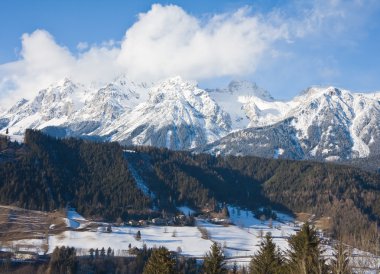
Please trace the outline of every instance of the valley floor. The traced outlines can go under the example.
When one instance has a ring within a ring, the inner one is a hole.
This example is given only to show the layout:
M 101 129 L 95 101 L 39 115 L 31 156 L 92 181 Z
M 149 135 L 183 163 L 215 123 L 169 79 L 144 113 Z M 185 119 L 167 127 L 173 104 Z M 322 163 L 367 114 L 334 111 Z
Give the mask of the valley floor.
M 292 217 L 278 213 L 278 219 L 274 221 L 263 221 L 256 219 L 250 211 L 229 207 L 231 224 L 216 224 L 210 220 L 196 218 L 196 226 L 121 226 L 111 225 L 112 232 L 106 232 L 107 223 L 96 223 L 87 220 L 74 211 L 68 211 L 66 216 L 52 218 L 47 214 L 42 215 L 32 211 L 39 216 L 44 216 L 44 220 L 54 221 L 48 226 L 49 233 L 43 232 L 43 228 L 37 235 L 32 226 L 26 227 L 22 226 L 23 220 L 29 223 L 31 212 L 25 220 L 25 211 L 19 211 L 19 215 L 12 215 L 17 222 L 24 236 L 28 235 L 27 230 L 29 229 L 35 237 L 25 237 L 21 239 L 16 237 L 8 238 L 3 237 L 0 243 L 2 250 L 13 250 L 40 253 L 50 253 L 58 246 L 70 246 L 75 247 L 79 256 L 88 256 L 91 248 L 95 249 L 110 248 L 114 251 L 115 256 L 131 256 L 129 250 L 134 247 L 141 248 L 145 245 L 149 247 L 165 246 L 170 250 L 178 252 L 183 256 L 201 258 L 208 252 L 213 242 L 218 242 L 223 248 L 229 265 L 236 263 L 240 265 L 247 265 L 260 246 L 261 240 L 266 233 L 271 233 L 274 243 L 285 253 L 288 247 L 287 241 L 288 237 L 295 234 L 299 229 L 299 224 Z M 353 249 L 352 260 L 357 267 L 380 268 L 380 258 Z M 325 244 L 327 258 L 332 254 L 332 248 Z M 67 228 L 62 231 L 62 221 L 66 224 Z M 141 239 L 135 238 L 139 230 L 141 234 Z M 1 207 L 3 213 L 10 208 Z M 191 209 L 181 208 L 187 213 Z M 17 210 L 11 208 L 13 212 L 17 212 Z M 2 224 L 5 225 L 3 215 Z M 45 227 L 49 224 L 45 222 Z M 7 233 L 12 232 L 8 229 Z

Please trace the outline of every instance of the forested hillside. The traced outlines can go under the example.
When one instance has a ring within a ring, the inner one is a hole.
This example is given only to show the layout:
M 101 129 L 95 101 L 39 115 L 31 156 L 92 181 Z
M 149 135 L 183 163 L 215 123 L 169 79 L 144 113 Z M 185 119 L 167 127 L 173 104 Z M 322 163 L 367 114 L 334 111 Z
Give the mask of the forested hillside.
M 188 152 L 178 152 L 148 147 L 135 147 L 136 153 L 129 153 L 129 160 L 136 165 L 150 187 L 161 199 L 161 203 L 168 203 L 187 204 L 194 207 L 215 209 L 215 201 L 222 201 L 253 209 L 262 206 L 267 206 L 284 211 L 315 213 L 317 217 L 330 217 L 331 223 L 330 232 L 333 237 L 341 237 L 347 242 L 354 243 L 361 246 L 368 246 L 379 241 L 378 225 L 380 218 L 380 175 L 348 166 L 315 162 L 267 159 L 255 157 L 216 157 L 206 154 L 192 154 Z
M 375 246 L 379 238 L 377 223 L 380 219 L 380 175 L 348 166 L 300 161 L 266 159 L 254 157 L 216 157 L 206 154 L 199 154 L 148 147 L 131 147 L 126 150 L 117 143 L 98 143 L 74 139 L 57 139 L 44 135 L 38 131 L 28 130 L 25 135 L 25 144 L 19 145 L 1 138 L 0 167 L 0 204 L 13 204 L 30 209 L 51 210 L 61 208 L 68 205 L 76 207 L 79 212 L 87 217 L 99 218 L 111 220 L 132 218 L 132 214 L 153 214 L 151 208 L 156 205 L 158 210 L 174 211 L 176 206 L 186 205 L 199 210 L 219 210 L 223 202 L 255 210 L 263 206 L 290 212 L 306 212 L 331 218 L 330 232 L 335 237 L 342 236 L 344 241 L 364 247 Z M 153 201 L 139 189 L 132 172 L 136 172 L 154 195 Z
M 364 158 L 359 158 L 341 161 L 343 164 L 355 166 L 367 171 L 371 172 L 378 173 L 380 174 L 380 153 L 379 155 L 375 155 Z
M 87 216 L 98 217 L 113 220 L 119 217 L 127 217 L 128 208 L 141 210 L 150 206 L 150 202 L 137 187 L 126 166 L 121 147 L 116 143 L 106 143 L 102 144 L 78 140 L 72 138 L 60 140 L 50 137 L 33 130 L 27 130 L 25 134 L 25 145 L 20 145 L 16 151 L 15 155 L 19 154 L 17 150 L 24 150 L 23 154 L 10 161 L 3 161 L 0 165 L 0 204 L 15 204 L 24 208 L 42 210 L 52 210 L 70 205 L 76 207 L 78 211 Z M 6 154 L 3 149 L 2 155 Z

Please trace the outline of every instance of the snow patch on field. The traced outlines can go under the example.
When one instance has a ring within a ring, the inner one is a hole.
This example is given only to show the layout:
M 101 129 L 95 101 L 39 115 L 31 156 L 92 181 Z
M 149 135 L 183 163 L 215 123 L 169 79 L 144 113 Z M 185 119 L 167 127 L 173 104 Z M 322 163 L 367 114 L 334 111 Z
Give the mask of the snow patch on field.
M 66 222 L 67 227 L 71 228 L 76 229 L 80 227 L 80 223 L 71 219 L 65 218 L 64 217 L 65 224 Z
M 125 251 L 129 249 L 129 243 L 133 247 L 141 248 L 145 244 L 149 247 L 154 247 L 165 246 L 170 250 L 177 251 L 180 246 L 183 255 L 199 257 L 203 256 L 209 249 L 213 242 L 201 238 L 201 234 L 197 227 L 185 227 L 163 226 L 149 226 L 147 227 L 112 227 L 112 233 L 106 233 L 86 231 L 87 232 L 71 231 L 66 231 L 61 235 L 49 236 L 49 252 L 52 252 L 56 246 L 72 246 L 79 249 L 84 249 L 88 251 L 91 248 L 106 248 L 110 247 L 115 250 L 115 254 Z M 139 230 L 141 233 L 141 240 L 139 241 L 134 238 Z
M 176 208 L 184 214 L 184 215 L 189 216 L 192 214 L 196 213 L 195 212 L 194 210 L 186 206 L 180 206 L 182 207 L 178 207 Z
M 85 221 L 86 219 L 74 210 L 68 210 L 67 213 L 67 218 L 72 220 L 76 220 Z

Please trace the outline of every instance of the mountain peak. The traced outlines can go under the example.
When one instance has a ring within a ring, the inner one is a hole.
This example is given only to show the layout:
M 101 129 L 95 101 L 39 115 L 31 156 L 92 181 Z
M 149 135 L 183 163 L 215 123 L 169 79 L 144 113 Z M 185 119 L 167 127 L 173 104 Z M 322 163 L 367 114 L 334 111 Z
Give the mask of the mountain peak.
M 60 80 L 55 82 L 48 87 L 53 88 L 62 87 L 64 88 L 74 86 L 75 88 L 76 84 L 70 79 L 71 78 L 65 77 L 64 78 Z
M 324 94 L 325 95 L 331 96 L 335 95 L 339 96 L 342 94 L 342 90 L 336 87 L 332 86 L 312 86 L 300 92 L 298 96 L 296 97 L 302 97 L 307 96 L 305 97 L 316 96 L 320 96 Z
M 268 91 L 264 89 L 259 87 L 256 83 L 244 80 L 234 80 L 229 83 L 227 87 L 225 88 L 219 89 L 221 88 L 213 89 L 207 89 L 208 92 L 215 93 L 213 92 L 222 93 L 228 93 L 232 95 L 239 96 L 256 97 L 262 99 L 266 101 L 273 101 L 274 99 Z
M 197 88 L 197 83 L 194 81 L 185 80 L 180 76 L 173 76 L 175 77 L 167 78 L 167 79 L 160 82 L 159 82 L 157 86 L 164 87 L 175 87 L 191 89 Z
M 183 80 L 179 75 L 175 77 L 169 78 L 160 82 L 151 88 L 150 87 L 149 95 L 150 101 L 156 103 L 160 102 L 164 100 L 178 100 L 181 98 L 186 98 L 199 95 L 206 92 L 203 90 L 199 89 L 195 82 Z
M 228 87 L 228 91 L 232 93 L 239 93 L 243 95 L 254 96 L 267 100 L 273 100 L 273 98 L 270 93 L 266 90 L 262 88 L 261 88 L 254 82 L 252 82 L 244 80 L 240 81 L 234 80 L 229 83 Z

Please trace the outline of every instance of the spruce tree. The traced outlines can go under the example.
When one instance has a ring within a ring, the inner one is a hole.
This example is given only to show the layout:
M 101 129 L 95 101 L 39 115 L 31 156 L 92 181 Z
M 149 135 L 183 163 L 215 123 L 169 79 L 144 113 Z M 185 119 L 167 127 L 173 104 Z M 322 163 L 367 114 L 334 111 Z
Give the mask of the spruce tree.
M 233 265 L 232 272 L 232 274 L 238 274 L 238 267 L 236 261 L 235 261 Z
M 271 235 L 267 233 L 262 243 L 259 251 L 257 255 L 251 260 L 249 268 L 250 269 L 250 273 L 255 274 L 273 274 L 282 273 L 282 267 L 284 261 L 280 252 L 276 247 L 277 246 L 273 243 Z
M 51 256 L 47 273 L 62 274 L 71 274 L 76 273 L 77 267 L 78 262 L 77 261 L 75 248 L 71 247 L 66 247 L 64 246 L 59 248 L 57 247 L 55 248 Z
M 167 248 L 163 247 L 159 247 L 158 249 L 154 249 L 146 264 L 145 264 L 143 273 L 146 274 L 174 274 L 175 272 L 174 268 L 176 263 L 174 259 L 172 258 L 170 253 Z
M 223 252 L 220 246 L 215 241 L 211 247 L 211 250 L 207 253 L 204 259 L 203 270 L 205 274 L 220 274 L 227 273 L 227 270 L 225 266 L 225 258 L 223 254 Z
M 230 216 L 229 211 L 227 206 L 224 206 L 222 209 L 222 213 L 224 217 L 229 218 Z
M 321 256 L 320 241 L 314 228 L 310 226 L 308 222 L 306 222 L 298 233 L 290 238 L 289 241 L 290 250 L 288 252 L 289 263 L 288 265 L 290 273 L 305 274 L 315 274 L 326 273 L 326 266 L 324 261 Z
M 135 236 L 135 239 L 138 241 L 142 240 L 141 239 L 141 234 L 140 230 L 138 230 Z
M 94 257 L 95 250 L 92 248 L 89 250 L 90 256 L 90 258 L 93 259 Z
M 95 258 L 98 258 L 99 256 L 99 250 L 100 249 L 96 248 L 95 253 Z

